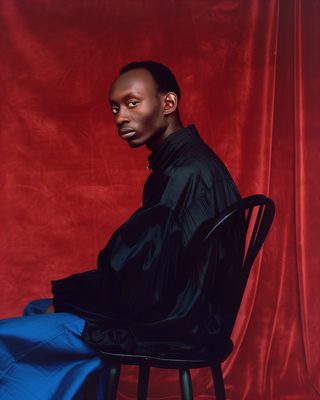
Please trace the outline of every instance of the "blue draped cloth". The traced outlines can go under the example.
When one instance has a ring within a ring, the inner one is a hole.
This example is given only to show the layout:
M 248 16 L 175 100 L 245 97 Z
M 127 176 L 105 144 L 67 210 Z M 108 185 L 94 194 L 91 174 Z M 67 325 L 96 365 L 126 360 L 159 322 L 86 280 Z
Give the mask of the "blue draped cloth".
M 43 314 L 52 299 L 35 300 L 27 306 L 22 317 L 11 318 L 0 321 L 0 400 L 18 399 L 29 400 L 53 400 L 62 399 L 84 400 L 85 384 L 94 376 L 99 373 L 99 377 L 97 385 L 97 400 L 103 399 L 103 392 L 109 369 L 101 360 L 98 351 L 86 343 L 81 336 L 85 323 L 83 319 L 70 313 L 63 313 Z

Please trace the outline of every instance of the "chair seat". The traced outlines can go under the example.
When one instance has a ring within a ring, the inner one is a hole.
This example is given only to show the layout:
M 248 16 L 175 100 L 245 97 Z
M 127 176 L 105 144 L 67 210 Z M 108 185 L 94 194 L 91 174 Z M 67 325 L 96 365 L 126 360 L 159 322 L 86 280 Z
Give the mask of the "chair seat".
M 226 360 L 231 353 L 233 349 L 233 343 L 231 339 L 225 352 L 221 353 L 217 357 L 205 359 L 191 359 L 171 358 L 167 358 L 145 355 L 118 354 L 100 351 L 100 356 L 102 359 L 110 364 L 133 365 L 142 365 L 156 368 L 169 369 L 176 369 L 187 368 L 191 369 L 209 367 L 215 362 L 219 362 L 220 363 Z

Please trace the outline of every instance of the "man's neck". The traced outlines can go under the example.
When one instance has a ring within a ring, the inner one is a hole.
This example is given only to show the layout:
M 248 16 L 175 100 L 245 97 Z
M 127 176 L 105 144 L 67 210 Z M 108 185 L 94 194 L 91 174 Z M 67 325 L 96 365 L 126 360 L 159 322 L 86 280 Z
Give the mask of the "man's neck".
M 177 119 L 170 123 L 165 131 L 158 137 L 153 141 L 146 144 L 146 147 L 152 152 L 156 152 L 158 151 L 165 140 L 169 135 L 180 130 L 184 128 L 180 120 L 181 119 Z

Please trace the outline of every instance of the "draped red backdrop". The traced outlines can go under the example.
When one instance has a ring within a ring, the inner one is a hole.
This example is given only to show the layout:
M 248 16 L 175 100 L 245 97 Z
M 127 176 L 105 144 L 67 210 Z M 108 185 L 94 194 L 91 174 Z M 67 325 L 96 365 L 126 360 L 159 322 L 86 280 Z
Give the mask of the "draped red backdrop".
M 108 103 L 108 88 L 122 66 L 134 60 L 156 60 L 173 69 L 182 89 L 181 114 L 184 125 L 195 123 L 203 138 L 227 164 L 243 196 L 260 193 L 270 196 L 276 202 L 276 217 L 271 231 L 253 270 L 233 335 L 237 348 L 223 367 L 228 400 L 292 400 L 319 399 L 320 395 L 320 247 L 319 243 L 320 99 L 320 1 L 313 0 L 2 0 L 0 4 L 1 56 L 0 216 L 1 222 L 0 244 L 1 318 L 21 315 L 24 305 L 31 300 L 50 296 L 50 281 L 75 273 L 95 268 L 97 255 L 115 229 L 140 206 L 143 184 L 148 174 L 146 148 L 132 149 L 118 138 Z M 156 399 L 179 399 L 178 376 L 170 371 L 153 370 L 151 374 L 149 396 Z M 195 399 L 208 399 L 213 393 L 209 370 L 192 372 Z M 135 397 L 137 372 L 136 368 L 123 368 L 118 399 L 130 399 Z

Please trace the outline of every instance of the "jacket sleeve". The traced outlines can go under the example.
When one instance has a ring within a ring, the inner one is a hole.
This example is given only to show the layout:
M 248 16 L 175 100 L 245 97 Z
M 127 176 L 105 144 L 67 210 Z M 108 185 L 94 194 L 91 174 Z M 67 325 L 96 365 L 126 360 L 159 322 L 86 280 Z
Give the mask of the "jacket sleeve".
M 100 253 L 98 259 L 98 269 L 70 276 L 64 279 L 52 282 L 52 291 L 54 295 L 54 305 L 57 312 L 65 311 L 74 313 L 85 319 L 96 319 L 105 323 L 120 324 L 138 320 L 150 308 L 157 304 L 174 282 L 180 266 L 181 242 L 181 230 L 172 213 L 168 207 L 158 205 L 146 210 L 142 209 L 134 215 L 114 233 L 107 245 Z

